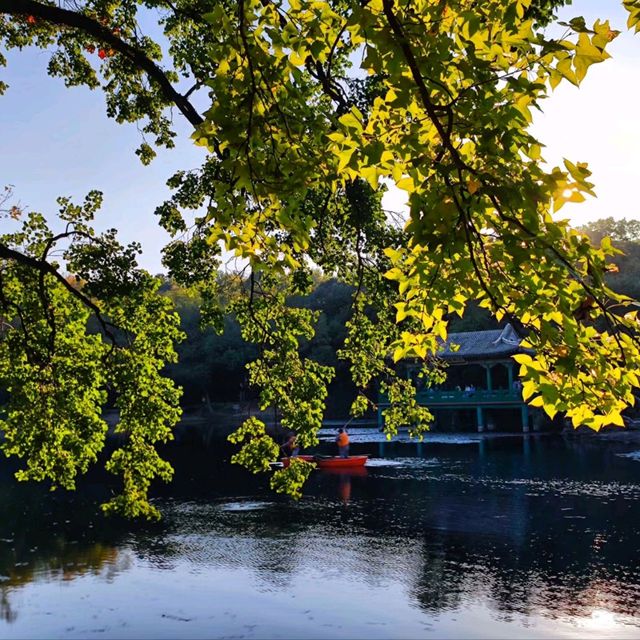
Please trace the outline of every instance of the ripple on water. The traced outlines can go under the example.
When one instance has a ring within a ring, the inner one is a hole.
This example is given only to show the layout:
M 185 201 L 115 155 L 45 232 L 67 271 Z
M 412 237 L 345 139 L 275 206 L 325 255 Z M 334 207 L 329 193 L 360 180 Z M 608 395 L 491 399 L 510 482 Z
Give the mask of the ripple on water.
M 387 468 L 391 467 L 398 468 L 413 468 L 418 469 L 436 466 L 442 464 L 442 460 L 435 458 L 397 458 L 393 459 L 387 458 L 368 458 L 366 465 L 367 468 Z
M 242 512 L 262 510 L 270 507 L 274 505 L 274 502 L 258 501 L 231 501 L 233 502 L 228 502 L 218 505 L 218 507 L 221 511 L 230 512 Z
M 231 501 L 225 500 L 218 502 L 201 502 L 189 501 L 173 503 L 167 500 L 167 507 L 170 507 L 173 513 L 182 516 L 206 516 L 210 514 L 212 510 L 227 512 L 251 512 L 271 508 L 275 503 L 271 501 L 261 501 L 251 497 L 240 497 Z
M 516 488 L 521 487 L 527 490 L 535 490 L 538 495 L 545 495 L 549 494 L 571 496 L 605 498 L 609 497 L 640 498 L 640 485 L 615 482 L 587 482 L 563 479 L 516 478 L 512 479 L 482 477 L 473 479 L 463 476 L 462 481 L 471 481 L 478 484 L 500 488 Z
M 463 471 L 460 464 L 444 458 L 405 458 L 387 459 L 377 458 L 369 459 L 366 466 L 372 471 L 376 470 L 376 477 L 395 481 L 404 480 L 428 480 L 432 482 L 452 482 L 472 486 L 481 486 L 491 490 L 524 490 L 529 495 L 545 496 L 552 495 L 611 499 L 622 498 L 630 500 L 640 499 L 640 484 L 611 481 L 587 481 L 564 478 L 509 478 L 486 475 L 475 476 Z M 640 451 L 629 454 L 618 454 L 640 461 Z
M 626 453 L 622 453 L 616 454 L 620 457 L 628 458 L 640 462 L 640 450 L 636 450 L 638 451 L 634 451 Z

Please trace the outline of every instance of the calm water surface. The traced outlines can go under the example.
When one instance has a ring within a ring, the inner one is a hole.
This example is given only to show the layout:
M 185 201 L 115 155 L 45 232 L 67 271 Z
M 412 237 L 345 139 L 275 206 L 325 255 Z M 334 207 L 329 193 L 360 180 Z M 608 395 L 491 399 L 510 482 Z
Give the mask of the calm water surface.
M 129 526 L 106 520 L 95 511 L 106 490 L 103 478 L 94 477 L 75 495 L 51 494 L 37 487 L 14 485 L 9 467 L 0 470 L 0 493 L 3 515 L 0 525 L 0 638 L 204 638 L 338 638 L 511 637 L 640 638 L 640 460 L 624 455 L 630 447 L 555 437 L 534 437 L 410 445 L 355 444 L 352 452 L 376 455 L 367 471 L 357 475 L 315 471 L 302 501 L 294 502 L 269 493 L 265 479 L 251 477 L 225 463 L 230 453 L 226 445 L 172 448 L 168 453 L 177 469 L 177 480 L 155 499 L 165 517 L 161 525 Z

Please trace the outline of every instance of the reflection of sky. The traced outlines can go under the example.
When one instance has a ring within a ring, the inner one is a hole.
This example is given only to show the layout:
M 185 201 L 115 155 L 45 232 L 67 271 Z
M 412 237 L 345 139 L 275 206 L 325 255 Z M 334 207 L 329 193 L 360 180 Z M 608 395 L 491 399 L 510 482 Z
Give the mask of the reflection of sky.
M 128 550 L 98 543 L 86 546 L 75 543 L 69 544 L 59 538 L 58 545 L 44 553 L 37 546 L 28 550 L 34 556 L 32 561 L 16 561 L 13 567 L 8 567 L 7 575 L 0 575 L 0 620 L 14 624 L 19 616 L 20 605 L 23 600 L 23 588 L 34 583 L 56 584 L 60 586 L 64 583 L 70 583 L 89 576 L 101 582 L 112 583 L 120 573 L 129 569 L 132 563 L 132 556 Z M 2 567 L 6 567 L 5 559 Z
M 110 583 L 101 575 L 80 575 L 64 585 L 41 578 L 27 588 L 11 593 L 14 608 L 25 613 L 1 629 L 1 637 L 214 637 L 353 638 L 490 637 L 494 638 L 589 637 L 637 638 L 638 628 L 629 614 L 614 613 L 610 603 L 596 596 L 600 589 L 620 588 L 624 585 L 594 584 L 593 593 L 565 593 L 562 588 L 540 588 L 541 580 L 532 579 L 528 588 L 497 584 L 490 567 L 469 558 L 464 563 L 436 557 L 411 539 L 376 539 L 351 535 L 342 539 L 313 533 L 278 539 L 249 538 L 242 531 L 236 536 L 181 536 L 170 541 L 176 554 L 169 565 L 160 566 L 150 557 L 138 557 L 125 572 L 118 573 Z M 419 576 L 428 575 L 431 586 L 444 592 L 443 599 L 435 609 L 420 602 L 425 598 Z M 273 570 L 274 561 L 288 567 L 280 574 Z M 501 596 L 517 604 L 511 607 L 500 604 Z M 452 581 L 452 573 L 459 575 L 459 582 Z M 448 600 L 449 589 L 455 597 Z

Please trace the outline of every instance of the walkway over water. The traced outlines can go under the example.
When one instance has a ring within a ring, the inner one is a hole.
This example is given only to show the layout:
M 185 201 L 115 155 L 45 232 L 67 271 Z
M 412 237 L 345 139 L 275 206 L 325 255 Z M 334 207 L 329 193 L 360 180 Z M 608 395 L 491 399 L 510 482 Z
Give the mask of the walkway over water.
M 523 401 L 520 389 L 509 390 L 505 389 L 494 390 L 490 389 L 477 389 L 471 392 L 458 390 L 450 390 L 430 389 L 417 392 L 416 398 L 419 404 L 427 407 L 432 410 L 475 410 L 477 431 L 482 433 L 485 429 L 485 410 L 492 409 L 510 409 L 519 410 L 521 415 L 522 432 L 528 432 L 530 428 L 529 413 L 528 405 Z M 378 427 L 382 428 L 384 421 L 382 411 L 390 405 L 386 396 L 381 396 L 378 406 Z

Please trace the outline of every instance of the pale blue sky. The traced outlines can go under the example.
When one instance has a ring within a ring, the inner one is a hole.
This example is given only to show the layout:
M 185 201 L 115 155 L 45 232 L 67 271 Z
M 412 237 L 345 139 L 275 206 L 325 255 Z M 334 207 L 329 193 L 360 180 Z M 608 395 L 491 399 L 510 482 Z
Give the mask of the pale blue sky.
M 159 152 L 157 159 L 145 168 L 133 153 L 142 140 L 135 125 L 119 125 L 105 116 L 105 104 L 102 92 L 79 87 L 66 89 L 62 81 L 46 75 L 47 53 L 36 49 L 10 54 L 7 69 L 0 69 L 0 77 L 11 86 L 5 95 L 0 97 L 0 185 L 13 184 L 15 195 L 26 208 L 46 213 L 56 211 L 55 197 L 65 195 L 80 199 L 91 189 L 99 189 L 105 193 L 104 206 L 97 220 L 97 228 L 118 228 L 122 241 L 140 240 L 145 253 L 141 263 L 153 272 L 161 271 L 160 249 L 170 238 L 157 224 L 153 211 L 170 192 L 164 183 L 176 169 L 198 167 L 204 155 L 202 149 L 193 145 L 189 137 L 191 128 L 176 110 L 174 120 L 179 133 L 174 150 Z
M 10 85 L 8 92 L 0 98 L 0 185 L 12 184 L 18 200 L 29 209 L 54 213 L 56 196 L 65 195 L 80 198 L 93 187 L 105 192 L 105 204 L 97 226 L 119 228 L 122 241 L 141 240 L 145 251 L 142 264 L 153 272 L 161 271 L 160 249 L 169 238 L 157 225 L 153 210 L 168 193 L 165 182 L 175 169 L 198 166 L 203 153 L 188 138 L 189 127 L 178 112 L 174 116 L 180 134 L 175 150 L 161 153 L 151 166 L 143 167 L 133 153 L 141 140 L 135 125 L 118 125 L 106 118 L 103 93 L 82 88 L 66 89 L 61 81 L 46 76 L 47 52 L 28 50 L 21 53 L 10 53 L 8 69 L 0 69 L 0 77 Z M 640 183 L 640 129 L 637 115 L 640 110 L 640 37 L 624 32 L 611 47 L 614 59 L 593 68 L 580 90 L 562 86 L 545 105 L 545 114 L 536 120 L 535 131 L 547 145 L 545 156 L 554 165 L 564 157 L 591 163 L 599 197 L 596 201 L 564 208 L 562 213 L 579 222 L 609 215 L 616 217 L 640 217 L 635 187 Z M 598 17 L 611 17 L 614 27 L 624 31 L 626 17 L 619 0 L 577 0 L 562 13 L 565 18 L 583 14 L 589 23 Z M 397 208 L 400 202 L 392 194 L 387 200 L 389 206 Z

